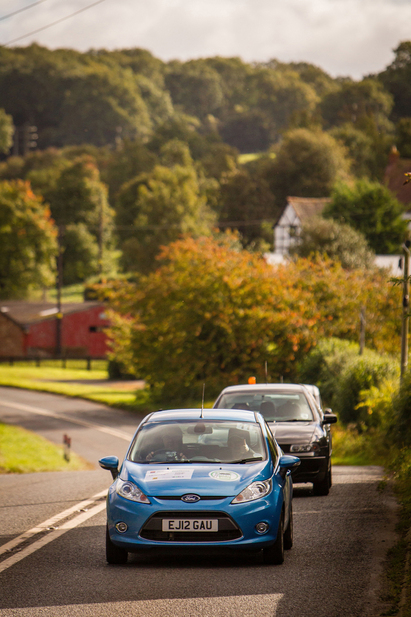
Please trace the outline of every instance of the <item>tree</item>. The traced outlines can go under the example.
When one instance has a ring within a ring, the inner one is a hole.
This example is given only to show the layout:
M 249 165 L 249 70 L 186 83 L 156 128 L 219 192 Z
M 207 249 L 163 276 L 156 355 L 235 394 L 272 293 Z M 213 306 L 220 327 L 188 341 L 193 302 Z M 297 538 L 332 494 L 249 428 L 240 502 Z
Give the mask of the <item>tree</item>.
M 347 123 L 329 130 L 330 135 L 336 139 L 346 149 L 347 155 L 350 160 L 350 172 L 357 178 L 367 177 L 377 179 L 379 172 L 379 167 L 373 139 L 366 133 L 356 128 L 351 123 Z M 387 163 L 385 158 L 384 164 Z
M 327 220 L 320 217 L 314 217 L 303 225 L 298 244 L 292 249 L 292 254 L 301 257 L 307 258 L 316 254 L 325 255 L 332 260 L 338 260 L 341 264 L 343 268 L 351 270 L 365 268 L 371 268 L 374 263 L 374 254 L 369 248 L 366 240 L 363 234 L 357 231 L 348 225 L 338 223 L 332 220 Z
M 347 80 L 342 83 L 340 89 L 331 91 L 322 98 L 320 105 L 320 109 L 326 128 L 343 125 L 348 122 L 352 124 L 358 129 L 368 132 L 382 131 L 389 132 L 392 128 L 389 118 L 393 104 L 393 100 L 390 94 L 377 79 L 367 78 L 359 82 Z
M 405 208 L 393 195 L 388 188 L 378 183 L 365 180 L 358 180 L 353 184 L 340 183 L 336 186 L 332 194 L 330 203 L 325 207 L 322 215 L 326 218 L 332 218 L 339 222 L 346 223 L 363 234 L 367 240 L 370 247 L 376 254 L 397 254 L 404 240 L 407 227 L 407 223 L 402 217 Z
M 411 158 L 411 117 L 406 117 L 399 120 L 396 126 L 396 146 L 402 158 Z
M 394 51 L 395 57 L 392 63 L 382 72 L 378 74 L 378 78 L 388 92 L 390 92 L 394 100 L 393 117 L 397 120 L 402 117 L 407 117 L 410 115 L 411 95 L 411 41 L 403 41 Z
M 197 117 L 202 120 L 209 114 L 215 114 L 224 103 L 224 98 L 220 75 L 211 66 L 207 66 L 204 62 L 200 64 L 196 61 L 191 61 L 184 63 L 180 63 L 175 61 L 169 64 L 168 70 L 165 75 L 165 84 L 171 95 L 173 104 L 188 114 Z
M 6 299 L 23 297 L 32 289 L 44 288 L 52 284 L 54 280 L 55 264 L 54 259 L 57 253 L 57 231 L 51 218 L 49 208 L 45 206 L 41 198 L 34 194 L 28 182 L 19 181 L 0 181 L 0 297 Z
M 99 172 L 93 158 L 85 155 L 72 160 L 58 159 L 56 165 L 31 171 L 28 175 L 36 191 L 42 194 L 50 207 L 53 218 L 58 226 L 65 228 L 62 240 L 64 254 L 63 265 L 63 278 L 65 285 L 84 281 L 88 276 L 107 273 L 113 269 L 113 237 L 114 213 L 108 203 L 106 186 L 100 181 Z
M 269 251 L 273 238 L 272 226 L 279 214 L 279 209 L 275 202 L 274 196 L 270 189 L 269 184 L 263 173 L 257 170 L 249 171 L 246 167 L 227 175 L 221 180 L 220 214 L 219 221 L 225 223 L 232 229 L 237 229 L 241 235 L 243 247 L 248 249 L 259 248 Z
M 215 215 L 208 205 L 206 195 L 202 192 L 200 181 L 186 146 L 185 151 L 176 149 L 176 141 L 171 146 L 163 150 L 164 163 L 169 163 L 171 167 L 156 165 L 151 173 L 142 174 L 124 185 L 121 190 L 116 204 L 117 220 L 120 230 L 122 257 L 122 263 L 125 270 L 148 272 L 155 267 L 155 258 L 161 247 L 176 239 L 182 234 L 189 233 L 196 236 L 209 233 L 215 221 Z
M 0 153 L 8 153 L 9 150 L 13 142 L 13 137 L 14 129 L 12 117 L 10 115 L 6 114 L 4 110 L 0 108 Z
M 329 196 L 333 186 L 338 178 L 346 177 L 349 165 L 345 152 L 341 145 L 330 135 L 321 131 L 311 131 L 307 129 L 293 129 L 284 135 L 284 139 L 280 144 L 275 158 L 268 172 L 268 178 L 271 189 L 275 196 L 279 205 L 285 204 L 287 196 L 291 195 L 305 197 L 318 197 Z
M 158 268 L 135 283 L 119 281 L 104 287 L 104 294 L 113 310 L 112 357 L 130 373 L 144 377 L 154 392 L 168 401 L 200 396 L 203 382 L 210 397 L 226 385 L 244 382 L 251 373 L 264 380 L 264 366 L 267 361 L 271 380 L 278 380 L 283 376 L 287 382 L 296 378 L 299 364 L 319 338 L 335 336 L 358 341 L 358 324 L 361 307 L 365 305 L 367 313 L 367 345 L 381 351 L 390 351 L 398 344 L 400 325 L 398 318 L 399 292 L 387 284 L 386 274 L 376 271 L 344 270 L 340 263 L 320 258 L 315 260 L 301 259 L 273 269 L 259 256 L 233 246 L 233 234 L 221 234 L 216 237 L 184 238 L 165 246 L 157 259 Z
M 268 361 L 272 375 L 280 376 L 291 370 L 294 359 L 308 348 L 313 335 L 306 323 L 316 311 L 304 294 L 298 294 L 291 288 L 278 288 L 275 273 L 260 256 L 233 248 L 233 235 L 225 234 L 218 237 L 184 238 L 164 247 L 158 259 L 158 268 L 147 277 L 142 277 L 135 286 L 130 283 L 118 284 L 105 291 L 116 311 L 116 326 L 113 332 L 113 358 L 135 373 L 142 375 L 156 392 L 167 396 L 168 400 L 200 395 L 203 382 L 210 397 L 227 384 L 245 380 L 251 374 L 264 375 L 264 361 Z

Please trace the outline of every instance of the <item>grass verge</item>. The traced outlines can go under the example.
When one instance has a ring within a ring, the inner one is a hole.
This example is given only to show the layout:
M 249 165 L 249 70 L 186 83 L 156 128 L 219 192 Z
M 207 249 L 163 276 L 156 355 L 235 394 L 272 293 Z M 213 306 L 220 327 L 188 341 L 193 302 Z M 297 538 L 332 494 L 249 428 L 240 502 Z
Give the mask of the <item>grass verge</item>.
M 0 365 L 0 386 L 7 386 L 54 393 L 68 396 L 88 399 L 115 407 L 140 410 L 147 396 L 141 391 L 130 389 L 131 384 L 127 381 L 121 382 L 112 382 L 108 379 L 107 362 L 102 361 L 94 362 L 91 370 L 87 370 L 86 361 L 67 361 L 66 368 L 62 368 L 61 361 L 56 360 L 43 361 L 39 367 L 32 362 L 21 362 L 12 366 Z
M 16 426 L 0 423 L 0 473 L 28 473 L 50 471 L 75 471 L 80 470 L 93 469 L 94 467 L 74 453 L 71 453 L 69 462 L 64 459 L 64 454 L 63 447 L 53 444 L 44 438 L 22 428 Z

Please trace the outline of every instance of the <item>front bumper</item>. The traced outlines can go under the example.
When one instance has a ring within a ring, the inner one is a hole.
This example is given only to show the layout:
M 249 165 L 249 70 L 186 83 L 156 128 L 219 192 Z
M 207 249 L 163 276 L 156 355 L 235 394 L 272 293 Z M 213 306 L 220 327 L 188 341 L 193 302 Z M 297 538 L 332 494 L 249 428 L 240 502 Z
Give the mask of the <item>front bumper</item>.
M 300 464 L 292 474 L 293 483 L 317 482 L 324 479 L 329 469 L 329 456 L 312 456 L 312 453 L 302 454 L 304 453 L 298 453 L 298 457 L 300 458 Z
M 111 485 L 107 500 L 107 519 L 110 538 L 114 544 L 130 552 L 138 552 L 145 549 L 159 547 L 227 547 L 255 550 L 259 550 L 273 544 L 276 539 L 278 526 L 283 504 L 281 491 L 276 487 L 264 498 L 242 504 L 231 504 L 233 496 L 209 500 L 205 498 L 194 504 L 187 504 L 178 499 L 171 501 L 149 496 L 151 504 L 142 504 L 130 501 L 118 495 Z M 163 532 L 161 522 L 163 518 L 191 519 L 218 519 L 219 532 Z M 264 521 L 269 527 L 265 534 L 257 533 L 256 524 Z M 127 524 L 127 531 L 121 534 L 114 526 L 121 521 Z

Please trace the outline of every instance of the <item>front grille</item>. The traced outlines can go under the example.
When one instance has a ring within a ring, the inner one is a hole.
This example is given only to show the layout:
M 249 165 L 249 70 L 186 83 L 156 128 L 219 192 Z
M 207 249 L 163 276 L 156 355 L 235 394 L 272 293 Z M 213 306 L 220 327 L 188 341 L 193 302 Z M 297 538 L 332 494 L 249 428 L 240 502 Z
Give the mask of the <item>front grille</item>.
M 242 535 L 241 531 L 233 520 L 226 514 L 222 512 L 214 512 L 196 511 L 194 512 L 176 511 L 164 512 L 154 514 L 145 524 L 140 533 L 141 537 L 148 540 L 167 542 L 218 542 L 234 540 L 240 538 Z M 166 532 L 162 531 L 162 518 L 185 519 L 218 519 L 218 524 L 219 530 L 215 532 Z
M 160 500 L 170 500 L 174 501 L 176 500 L 181 501 L 181 495 L 177 496 L 165 496 L 161 495 L 163 496 L 154 496 L 155 499 Z M 222 500 L 227 498 L 227 496 L 201 496 L 200 499 L 201 501 L 210 500 Z

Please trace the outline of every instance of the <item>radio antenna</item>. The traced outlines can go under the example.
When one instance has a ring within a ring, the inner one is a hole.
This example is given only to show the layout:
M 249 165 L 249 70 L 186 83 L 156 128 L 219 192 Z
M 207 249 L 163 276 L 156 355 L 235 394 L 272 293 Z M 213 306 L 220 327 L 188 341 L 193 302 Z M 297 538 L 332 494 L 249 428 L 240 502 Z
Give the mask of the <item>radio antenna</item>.
M 202 400 L 202 404 L 200 418 L 203 418 L 204 405 L 205 387 L 205 383 L 203 383 Z
M 268 364 L 266 360 L 265 362 L 265 379 L 267 385 L 268 382 Z

